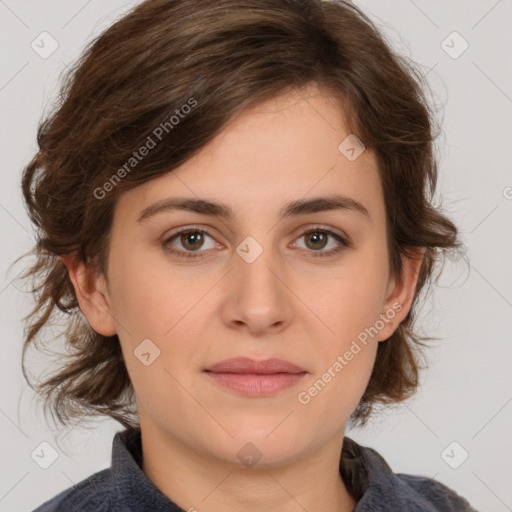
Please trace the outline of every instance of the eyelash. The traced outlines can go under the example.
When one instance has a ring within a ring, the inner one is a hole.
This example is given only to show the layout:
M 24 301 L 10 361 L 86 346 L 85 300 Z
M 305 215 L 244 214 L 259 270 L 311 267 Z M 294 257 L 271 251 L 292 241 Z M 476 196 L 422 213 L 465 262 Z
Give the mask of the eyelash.
M 170 248 L 170 243 L 179 236 L 184 233 L 194 233 L 198 232 L 206 234 L 212 238 L 215 238 L 207 229 L 201 228 L 197 228 L 192 226 L 181 229 L 163 242 L 164 249 L 174 255 L 180 258 L 189 259 L 203 258 L 202 252 L 203 253 L 207 251 L 199 251 L 195 252 L 191 251 L 180 251 Z M 334 249 L 322 252 L 318 251 L 310 251 L 313 253 L 313 257 L 328 257 L 333 256 L 340 252 L 346 248 L 351 247 L 351 243 L 345 238 L 329 229 L 319 226 L 315 226 L 300 234 L 298 238 L 299 238 L 307 234 L 318 232 L 324 233 L 332 237 L 340 243 L 340 245 Z

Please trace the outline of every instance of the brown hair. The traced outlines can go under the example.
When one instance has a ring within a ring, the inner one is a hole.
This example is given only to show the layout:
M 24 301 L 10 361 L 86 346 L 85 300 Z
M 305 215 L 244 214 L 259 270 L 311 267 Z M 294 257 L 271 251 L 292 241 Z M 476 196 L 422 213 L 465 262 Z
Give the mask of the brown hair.
M 460 248 L 455 225 L 432 204 L 438 174 L 434 150 L 434 116 L 424 93 L 420 71 L 395 53 L 366 15 L 349 2 L 312 0 L 149 0 L 140 4 L 91 42 L 64 79 L 58 104 L 52 113 L 39 122 L 37 138 L 39 149 L 22 174 L 22 189 L 28 213 L 37 228 L 36 261 L 21 278 L 31 278 L 36 305 L 27 318 L 22 360 L 23 375 L 34 390 L 25 369 L 25 352 L 55 316 L 64 314 L 63 334 L 67 349 L 66 361 L 54 375 L 39 383 L 36 390 L 45 397 L 45 403 L 63 424 L 82 415 L 108 415 L 127 427 L 138 426 L 133 387 L 126 369 L 117 335 L 107 337 L 94 332 L 82 314 L 68 273 L 59 255 L 71 254 L 105 274 L 109 235 L 116 198 L 124 191 L 173 170 L 203 148 L 235 116 L 248 107 L 276 95 L 314 84 L 341 99 L 349 129 L 376 155 L 386 206 L 388 246 L 391 274 L 398 277 L 402 270 L 401 255 L 412 257 L 415 246 L 425 250 L 413 304 L 407 316 L 388 340 L 379 344 L 375 366 L 364 395 L 351 417 L 354 424 L 365 424 L 375 404 L 398 402 L 410 396 L 418 386 L 419 346 L 425 344 L 413 330 L 416 300 L 426 284 L 434 280 L 433 270 L 442 250 Z M 156 144 L 142 160 L 132 160 L 134 151 L 149 143 L 150 137 Z

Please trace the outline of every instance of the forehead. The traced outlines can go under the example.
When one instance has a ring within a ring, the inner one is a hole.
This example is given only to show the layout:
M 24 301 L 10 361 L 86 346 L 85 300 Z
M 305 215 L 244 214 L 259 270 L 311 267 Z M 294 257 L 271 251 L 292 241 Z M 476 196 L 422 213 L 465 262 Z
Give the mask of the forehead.
M 341 104 L 337 99 L 316 88 L 303 91 L 293 91 L 252 106 L 235 118 L 213 139 L 193 157 L 171 172 L 159 176 L 122 194 L 118 206 L 121 211 L 129 207 L 133 223 L 137 220 L 141 211 L 153 203 L 173 197 L 204 199 L 216 199 L 229 206 L 233 213 L 247 211 L 274 211 L 282 214 L 284 203 L 303 198 L 340 194 L 365 205 L 369 213 L 382 207 L 382 196 L 375 156 L 367 149 L 354 160 L 349 160 L 339 147 L 351 135 L 347 129 Z

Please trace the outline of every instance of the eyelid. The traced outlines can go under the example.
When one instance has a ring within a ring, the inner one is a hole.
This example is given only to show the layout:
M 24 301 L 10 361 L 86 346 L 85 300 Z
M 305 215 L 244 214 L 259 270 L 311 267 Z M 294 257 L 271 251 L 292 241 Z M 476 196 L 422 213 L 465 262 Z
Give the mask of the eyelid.
M 195 225 L 191 224 L 177 228 L 173 231 L 167 233 L 163 236 L 164 240 L 168 240 L 173 237 L 184 232 L 187 232 L 197 230 L 205 233 L 212 237 L 216 237 L 214 228 L 206 225 Z M 350 237 L 343 231 L 328 225 L 318 224 L 312 223 L 311 225 L 300 228 L 298 234 L 294 235 L 296 238 L 316 229 L 324 231 L 332 232 L 349 242 L 350 242 Z
M 213 238 L 218 236 L 214 234 L 214 230 L 208 226 L 200 225 L 187 225 L 165 234 L 163 237 L 164 243 L 166 243 L 171 239 L 183 233 L 199 231 L 197 232 L 203 232 Z
M 312 224 L 309 226 L 301 229 L 298 236 L 301 236 L 305 234 L 316 230 L 321 231 L 325 231 L 333 234 L 338 236 L 343 239 L 347 242 L 347 244 L 351 242 L 350 237 L 343 231 L 337 228 L 335 228 L 329 225 L 317 224 Z

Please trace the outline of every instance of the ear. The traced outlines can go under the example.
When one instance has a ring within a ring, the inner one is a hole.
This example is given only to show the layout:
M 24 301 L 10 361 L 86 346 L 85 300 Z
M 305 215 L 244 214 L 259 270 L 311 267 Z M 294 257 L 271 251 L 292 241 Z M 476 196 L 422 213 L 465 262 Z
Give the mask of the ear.
M 385 327 L 380 330 L 378 340 L 383 341 L 387 340 L 395 331 L 398 326 L 406 317 L 411 307 L 422 263 L 425 248 L 409 248 L 412 257 L 402 256 L 402 263 L 403 267 L 402 274 L 399 278 L 391 278 L 388 285 L 384 307 L 380 317 L 384 321 Z
M 82 312 L 87 319 L 93 330 L 102 335 L 107 336 L 114 336 L 117 332 L 115 323 L 111 313 L 110 300 L 105 277 L 89 267 L 83 261 L 79 261 L 68 254 L 60 257 L 67 269 L 71 280 Z

